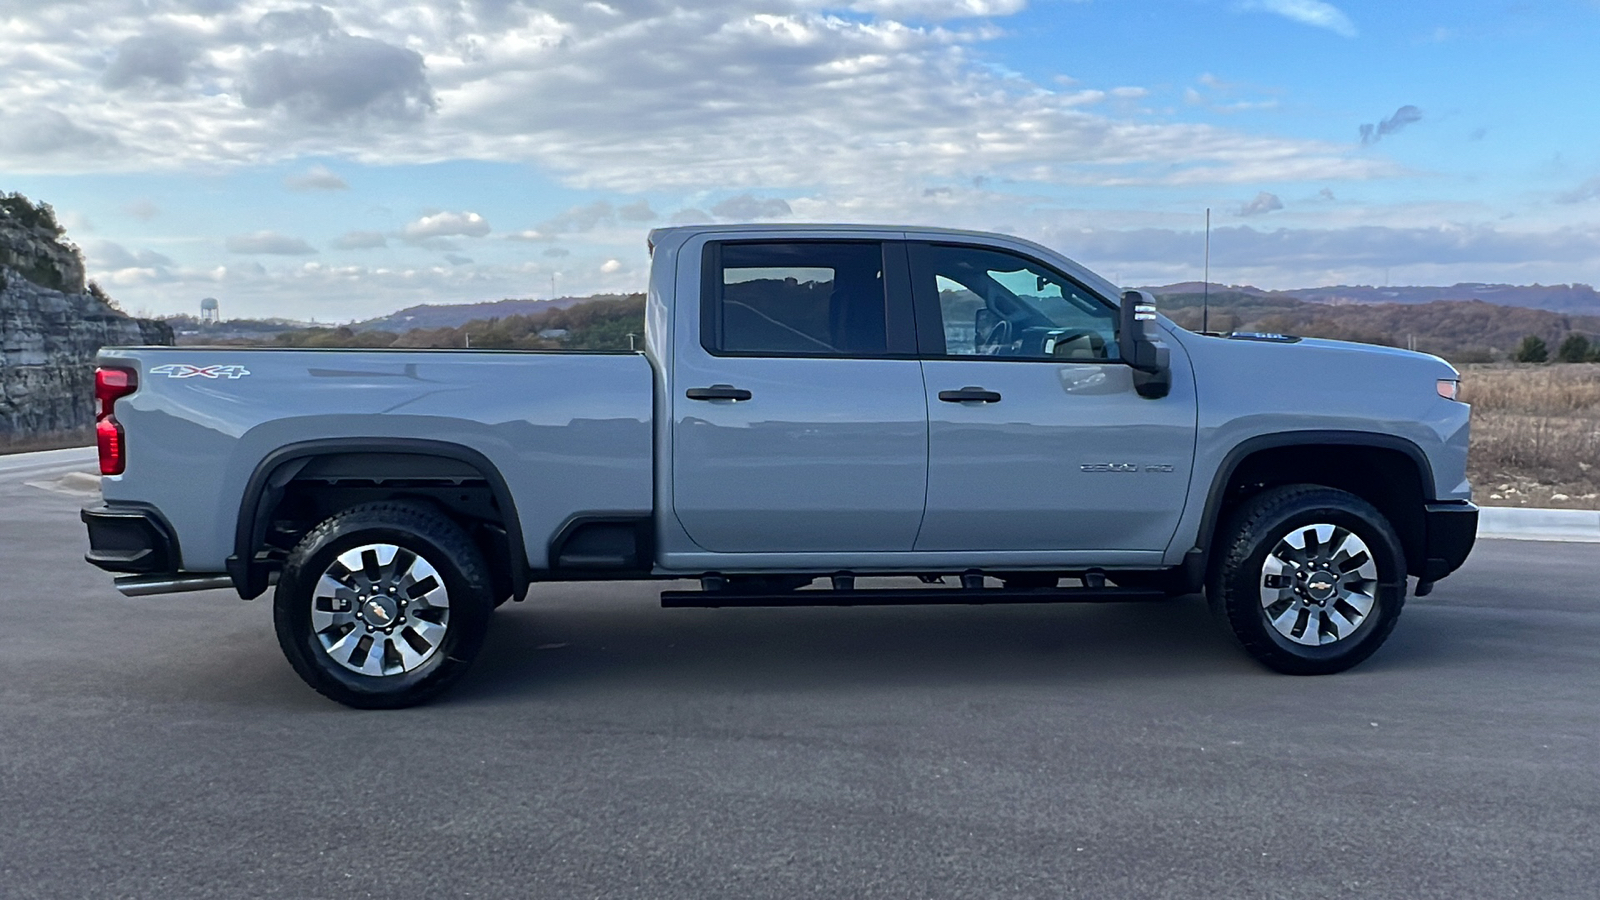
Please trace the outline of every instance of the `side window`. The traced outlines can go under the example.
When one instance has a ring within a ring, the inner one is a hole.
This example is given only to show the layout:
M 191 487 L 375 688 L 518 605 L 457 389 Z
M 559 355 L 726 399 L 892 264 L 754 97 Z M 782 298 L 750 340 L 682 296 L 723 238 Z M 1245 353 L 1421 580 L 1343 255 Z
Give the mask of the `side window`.
M 989 356 L 1005 358 L 1096 361 L 1118 358 L 1116 335 L 1117 311 L 1061 274 L 1025 257 L 997 250 L 953 245 L 931 245 L 920 255 L 912 277 L 919 279 L 919 291 L 931 289 L 937 297 L 946 356 Z
M 886 301 L 883 250 L 878 242 L 717 242 L 706 248 L 702 343 L 713 353 L 783 356 L 880 356 L 887 352 Z

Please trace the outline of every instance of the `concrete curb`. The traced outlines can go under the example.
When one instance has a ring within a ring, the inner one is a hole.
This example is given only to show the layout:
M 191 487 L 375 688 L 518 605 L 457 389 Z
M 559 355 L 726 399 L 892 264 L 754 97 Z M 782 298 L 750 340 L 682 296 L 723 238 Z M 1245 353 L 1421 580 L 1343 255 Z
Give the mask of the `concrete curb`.
M 1590 542 L 1600 543 L 1600 511 L 1559 509 L 1483 507 L 1480 513 L 1478 537 L 1488 539 Z
M 54 474 L 60 474 L 75 470 L 97 472 L 98 450 L 94 447 L 81 447 L 56 450 L 0 455 L 0 479 L 23 479 Z

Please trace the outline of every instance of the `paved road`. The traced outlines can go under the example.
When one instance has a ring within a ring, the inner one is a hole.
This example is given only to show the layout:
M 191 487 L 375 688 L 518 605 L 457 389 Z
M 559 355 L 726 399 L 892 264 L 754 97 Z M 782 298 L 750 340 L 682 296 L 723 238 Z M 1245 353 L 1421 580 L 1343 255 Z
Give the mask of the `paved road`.
M 443 703 L 393 714 L 346 711 L 304 688 L 277 653 L 267 605 L 218 592 L 127 600 L 78 559 L 84 544 L 75 509 L 87 497 L 23 485 L 40 474 L 0 472 L 0 897 L 375 897 L 502 896 L 638 898 L 1362 897 L 1429 898 L 1595 897 L 1600 865 L 1600 546 L 1488 541 L 1433 597 L 1412 602 L 1391 643 L 1365 666 L 1343 676 L 1301 680 L 1267 673 L 1241 657 L 1211 626 L 1198 599 L 1146 606 L 662 611 L 650 586 L 555 586 L 502 610 L 477 670 Z

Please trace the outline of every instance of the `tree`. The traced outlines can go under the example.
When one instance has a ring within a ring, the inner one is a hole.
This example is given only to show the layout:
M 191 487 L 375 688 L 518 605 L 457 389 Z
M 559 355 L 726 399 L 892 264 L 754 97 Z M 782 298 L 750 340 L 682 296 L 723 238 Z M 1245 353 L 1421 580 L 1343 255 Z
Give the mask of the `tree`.
M 1542 339 L 1534 335 L 1526 335 L 1513 354 L 1513 359 L 1520 363 L 1542 363 L 1547 362 L 1549 357 L 1547 345 Z
M 47 203 L 34 204 L 25 196 L 19 193 L 8 193 L 0 192 L 0 219 L 10 219 L 29 229 L 39 228 L 56 237 L 64 236 L 64 230 L 56 220 L 53 208 Z
M 1581 334 L 1571 333 L 1562 342 L 1557 352 L 1557 359 L 1564 363 L 1570 363 L 1589 362 L 1593 357 L 1593 348 L 1588 338 Z

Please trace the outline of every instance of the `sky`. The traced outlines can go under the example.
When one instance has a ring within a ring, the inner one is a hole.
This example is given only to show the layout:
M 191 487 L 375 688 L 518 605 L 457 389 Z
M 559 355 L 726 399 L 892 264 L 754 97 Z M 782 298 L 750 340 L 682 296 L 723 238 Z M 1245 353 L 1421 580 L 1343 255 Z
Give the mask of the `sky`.
M 421 0 L 314 5 L 266 0 L 0 0 L 0 188 L 53 204 L 96 279 L 127 309 L 155 315 L 197 311 L 202 297 L 217 297 L 223 316 L 354 321 L 413 305 L 644 289 L 649 228 L 689 222 L 854 222 L 935 225 L 1007 232 L 1045 243 L 1123 285 L 1200 279 L 1206 208 L 1211 209 L 1211 280 L 1278 289 L 1332 284 L 1600 283 L 1600 53 L 1600 0 L 1337 0 Z

